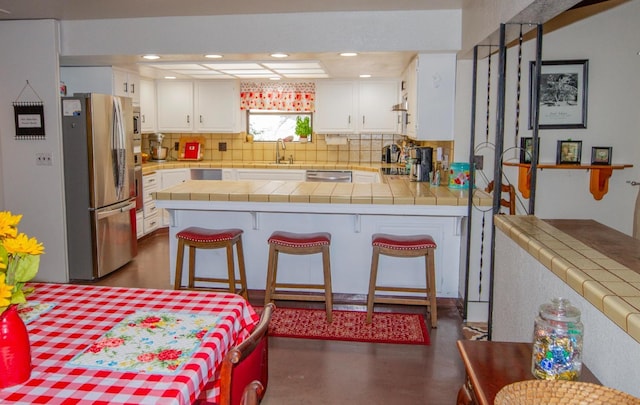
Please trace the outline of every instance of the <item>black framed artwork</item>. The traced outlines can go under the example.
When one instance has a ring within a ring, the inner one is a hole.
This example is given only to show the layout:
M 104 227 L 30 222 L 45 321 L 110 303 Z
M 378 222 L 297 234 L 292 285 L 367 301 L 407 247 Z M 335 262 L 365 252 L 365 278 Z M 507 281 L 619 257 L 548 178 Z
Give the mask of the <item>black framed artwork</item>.
M 588 60 L 559 60 L 557 61 L 542 61 L 541 66 L 540 91 L 540 102 L 536 103 L 535 82 L 536 70 L 535 61 L 530 62 L 530 87 L 529 130 L 534 127 L 534 105 L 539 104 L 539 129 L 586 128 L 587 118 L 588 76 Z
M 582 141 L 564 140 L 560 140 L 557 144 L 556 164 L 575 164 L 579 165 L 581 162 L 581 157 Z
M 533 154 L 533 137 L 522 137 L 520 141 L 520 163 L 531 163 Z M 538 152 L 540 149 L 540 138 L 538 138 Z
M 592 147 L 591 160 L 591 165 L 611 165 L 612 147 Z

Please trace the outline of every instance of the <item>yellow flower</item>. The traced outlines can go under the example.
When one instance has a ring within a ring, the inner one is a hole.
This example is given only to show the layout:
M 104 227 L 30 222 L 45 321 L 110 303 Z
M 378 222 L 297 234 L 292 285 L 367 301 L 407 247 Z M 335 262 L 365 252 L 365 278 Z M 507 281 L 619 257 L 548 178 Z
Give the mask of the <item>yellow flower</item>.
M 29 238 L 26 234 L 22 233 L 11 239 L 4 239 L 4 245 L 6 250 L 8 254 L 26 254 L 39 255 L 44 253 L 44 248 L 42 244 L 37 241 L 35 237 Z
M 0 213 L 0 239 L 8 237 L 15 237 L 17 234 L 17 226 L 21 219 L 23 215 L 12 215 L 11 212 L 5 211 Z
M 13 290 L 13 286 L 5 284 L 5 277 L 6 277 L 4 273 L 0 273 L 0 307 L 5 307 L 11 304 L 11 299 Z

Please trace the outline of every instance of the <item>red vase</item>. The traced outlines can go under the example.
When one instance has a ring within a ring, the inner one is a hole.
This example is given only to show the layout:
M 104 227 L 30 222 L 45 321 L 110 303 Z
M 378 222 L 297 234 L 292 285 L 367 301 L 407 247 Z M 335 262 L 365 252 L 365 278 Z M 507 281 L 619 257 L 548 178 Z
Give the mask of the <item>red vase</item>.
M 30 345 L 28 331 L 23 321 L 19 316 L 16 305 L 12 305 L 0 315 L 0 388 L 4 388 L 23 383 L 30 378 L 31 370 L 31 362 Z

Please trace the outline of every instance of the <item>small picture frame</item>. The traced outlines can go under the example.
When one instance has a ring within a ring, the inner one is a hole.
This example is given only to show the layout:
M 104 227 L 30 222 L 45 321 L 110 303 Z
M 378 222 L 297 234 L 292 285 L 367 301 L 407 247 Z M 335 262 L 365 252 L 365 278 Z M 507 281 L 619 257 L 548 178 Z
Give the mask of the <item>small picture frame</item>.
M 591 160 L 591 165 L 611 165 L 612 147 L 592 147 Z
M 582 141 L 564 140 L 560 140 L 557 144 L 556 164 L 560 165 L 563 164 L 574 164 L 578 165 L 581 164 L 581 157 Z
M 533 154 L 533 137 L 522 137 L 520 141 L 520 163 L 524 163 L 527 164 L 531 163 Z M 540 138 L 538 138 L 538 152 L 540 149 Z

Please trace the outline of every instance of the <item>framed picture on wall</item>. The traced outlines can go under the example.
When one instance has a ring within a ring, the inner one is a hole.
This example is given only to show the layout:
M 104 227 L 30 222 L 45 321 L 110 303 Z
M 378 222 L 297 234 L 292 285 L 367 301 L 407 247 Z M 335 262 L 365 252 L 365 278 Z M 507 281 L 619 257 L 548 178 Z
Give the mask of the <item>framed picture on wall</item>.
M 533 137 L 522 137 L 520 141 L 520 163 L 531 163 L 533 154 Z M 540 149 L 540 138 L 538 138 L 538 152 Z M 539 159 L 536 160 L 539 161 Z
M 592 147 L 591 160 L 591 165 L 611 165 L 612 147 Z
M 582 141 L 564 140 L 560 140 L 557 145 L 557 149 L 556 164 L 575 164 L 579 165 L 581 162 L 581 157 Z
M 539 129 L 586 128 L 587 118 L 587 112 L 588 60 L 561 60 L 557 61 L 542 61 L 539 93 L 540 97 L 539 103 L 536 99 L 536 67 L 535 61 L 530 63 L 530 89 L 529 130 L 534 127 L 534 106 L 539 105 Z

